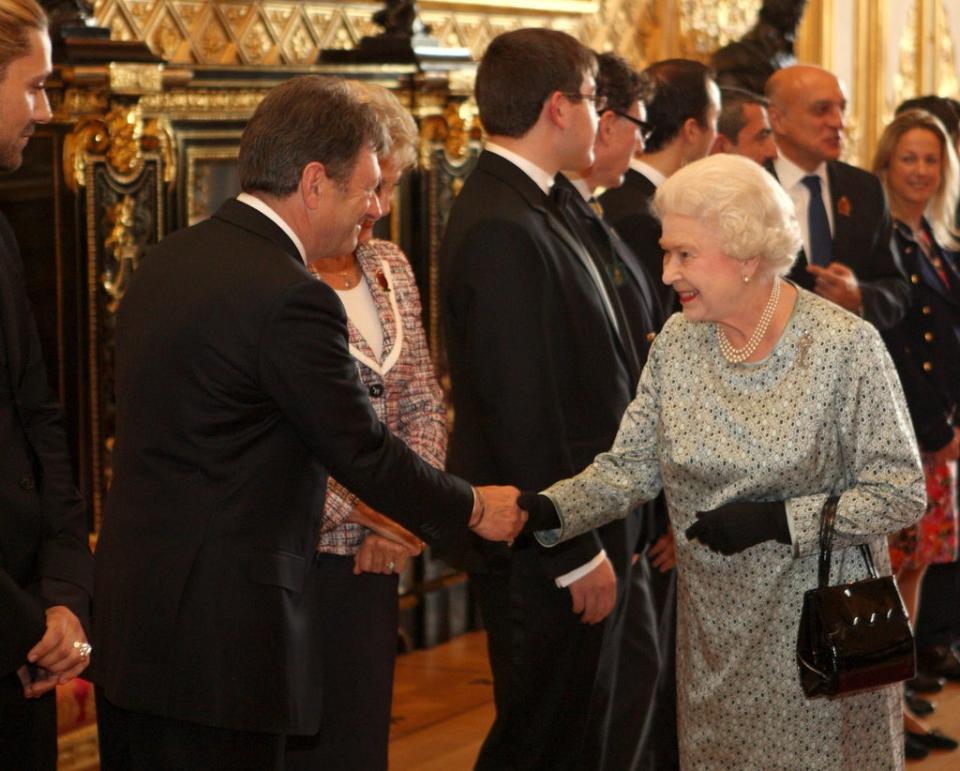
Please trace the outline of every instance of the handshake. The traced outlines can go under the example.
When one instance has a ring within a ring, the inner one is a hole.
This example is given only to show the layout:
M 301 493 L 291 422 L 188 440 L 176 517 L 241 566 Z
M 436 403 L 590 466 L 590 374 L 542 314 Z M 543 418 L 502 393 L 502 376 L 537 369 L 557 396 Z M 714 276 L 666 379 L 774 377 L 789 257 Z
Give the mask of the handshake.
M 522 531 L 527 521 L 527 512 L 519 507 L 518 502 L 520 491 L 513 486 L 486 486 L 482 487 L 474 487 L 474 505 L 469 522 L 469 529 L 486 540 L 512 542 Z

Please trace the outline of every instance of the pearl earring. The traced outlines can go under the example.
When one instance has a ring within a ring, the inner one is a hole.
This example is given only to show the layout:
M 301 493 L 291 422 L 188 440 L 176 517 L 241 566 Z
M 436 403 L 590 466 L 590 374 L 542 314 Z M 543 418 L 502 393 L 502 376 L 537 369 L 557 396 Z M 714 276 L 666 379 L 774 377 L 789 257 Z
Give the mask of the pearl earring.
M 743 275 L 742 278 L 743 283 L 745 284 L 749 283 L 749 276 L 745 275 Z

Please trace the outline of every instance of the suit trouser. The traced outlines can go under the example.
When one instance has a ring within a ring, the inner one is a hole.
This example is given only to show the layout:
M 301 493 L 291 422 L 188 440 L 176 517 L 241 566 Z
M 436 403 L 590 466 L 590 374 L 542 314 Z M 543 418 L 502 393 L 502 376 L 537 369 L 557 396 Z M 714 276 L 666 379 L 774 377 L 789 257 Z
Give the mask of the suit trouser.
M 677 729 L 676 632 L 676 593 L 677 571 L 673 569 L 667 573 L 651 570 L 651 583 L 658 616 L 661 659 L 661 670 L 657 688 L 652 729 L 648 740 L 642 750 L 640 761 L 634 768 L 644 771 L 674 771 L 679 768 L 679 757 Z
M 629 573 L 629 580 L 623 583 L 605 638 L 593 698 L 590 720 L 581 757 L 581 768 L 608 771 L 627 771 L 636 767 L 649 738 L 654 720 L 657 689 L 660 678 L 661 660 L 658 615 L 651 582 L 651 569 L 646 554 L 641 554 Z
M 282 767 L 284 735 L 243 731 L 206 726 L 176 719 L 134 712 L 118 707 L 105 698 L 102 689 L 96 688 L 98 729 L 100 746 L 101 771 L 250 771 L 279 771 Z
M 0 769 L 42 771 L 55 771 L 57 761 L 57 734 L 55 693 L 51 691 L 38 699 L 26 699 L 23 695 L 22 687 L 17 674 L 0 677 Z
M 520 769 L 542 769 L 546 771 L 576 770 L 589 714 L 590 701 L 604 634 L 604 624 L 584 625 L 573 611 L 570 590 L 557 588 L 552 580 L 542 575 L 518 575 L 515 570 L 511 575 L 471 574 L 471 586 L 479 605 L 487 635 L 489 656 L 494 678 L 494 695 L 497 714 L 480 752 L 476 767 L 480 771 L 516 771 Z
M 319 641 L 322 666 L 322 709 L 319 733 L 312 736 L 289 736 L 286 742 L 285 771 L 386 771 L 394 668 L 397 646 L 398 618 L 397 575 L 353 574 L 354 557 L 320 554 L 308 580 L 307 594 L 319 626 L 316 637 Z

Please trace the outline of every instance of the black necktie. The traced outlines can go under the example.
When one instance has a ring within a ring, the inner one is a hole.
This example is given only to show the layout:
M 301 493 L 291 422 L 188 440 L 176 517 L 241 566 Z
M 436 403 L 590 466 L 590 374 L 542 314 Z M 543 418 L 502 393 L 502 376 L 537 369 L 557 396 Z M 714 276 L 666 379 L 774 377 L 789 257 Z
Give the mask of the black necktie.
M 582 222 L 573 207 L 578 206 L 575 196 L 585 203 L 577 191 L 569 189 L 560 184 L 556 184 L 551 189 L 550 198 L 560 212 L 562 220 L 584 248 L 596 269 L 615 316 L 621 350 L 632 378 L 636 381 L 642 369 L 630 328 L 629 319 L 624 309 L 616 287 L 605 265 L 589 246 L 595 242 L 584 232 Z M 590 209 L 587 209 L 598 228 L 602 229 L 602 225 Z M 605 236 L 609 242 L 609 236 L 604 232 Z
M 808 175 L 802 178 L 802 182 L 809 191 L 810 197 L 808 208 L 808 230 L 811 254 L 807 255 L 809 263 L 821 266 L 825 266 L 832 262 L 832 237 L 822 194 L 820 177 L 816 175 Z

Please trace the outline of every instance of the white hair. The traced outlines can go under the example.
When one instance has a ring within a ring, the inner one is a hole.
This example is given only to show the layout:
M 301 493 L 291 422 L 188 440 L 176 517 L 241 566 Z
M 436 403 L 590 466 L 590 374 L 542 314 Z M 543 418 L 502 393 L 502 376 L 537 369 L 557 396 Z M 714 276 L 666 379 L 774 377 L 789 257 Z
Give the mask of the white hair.
M 715 154 L 686 165 L 667 179 L 658 189 L 653 204 L 654 213 L 662 219 L 666 214 L 676 214 L 693 218 L 715 229 L 720 236 L 719 248 L 730 257 L 740 260 L 759 258 L 776 275 L 784 275 L 790 270 L 802 245 L 802 240 L 793 202 L 772 175 L 754 161 L 734 154 Z

